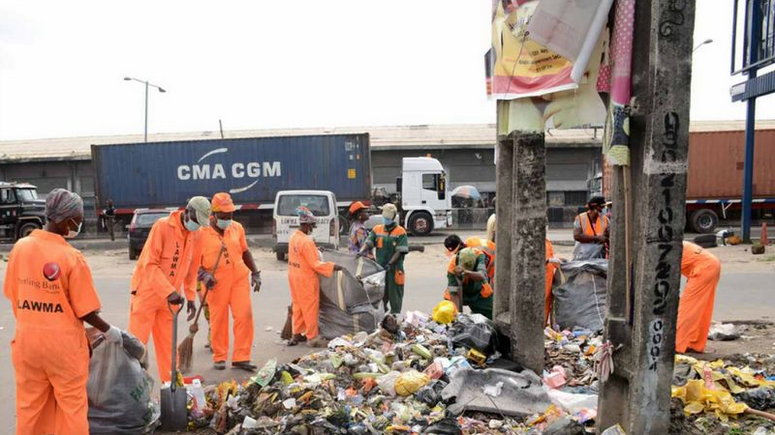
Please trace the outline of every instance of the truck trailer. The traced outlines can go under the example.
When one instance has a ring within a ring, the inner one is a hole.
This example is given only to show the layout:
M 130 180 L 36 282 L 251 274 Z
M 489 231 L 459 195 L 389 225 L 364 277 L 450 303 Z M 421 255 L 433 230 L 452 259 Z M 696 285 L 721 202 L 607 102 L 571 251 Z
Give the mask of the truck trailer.
M 183 206 L 190 197 L 198 195 L 210 196 L 218 192 L 229 192 L 238 206 L 238 213 L 253 227 L 269 227 L 276 193 L 287 190 L 326 190 L 336 194 L 342 232 L 347 230 L 347 208 L 353 200 L 370 201 L 372 193 L 372 184 L 369 135 L 364 133 L 250 138 L 100 145 L 92 145 L 91 150 L 95 177 L 96 209 L 101 211 L 109 198 L 115 203 L 117 219 L 124 224 L 129 223 L 134 210 L 140 208 L 158 209 Z M 451 203 L 446 187 L 446 175 L 438 160 L 430 158 L 404 159 L 404 172 L 399 182 L 402 191 L 397 199 L 403 225 L 414 235 L 424 235 L 437 228 L 451 225 Z
M 745 147 L 745 130 L 733 130 L 729 131 L 690 131 L 689 145 L 686 200 L 687 229 L 700 233 L 710 233 L 715 232 L 721 220 L 734 220 L 740 218 L 742 197 L 744 153 Z M 757 129 L 755 133 L 755 144 L 752 209 L 754 218 L 763 219 L 775 212 L 775 129 Z M 610 198 L 611 176 L 611 166 L 606 164 L 603 173 L 591 180 L 589 188 L 591 194 L 602 193 L 606 198 Z

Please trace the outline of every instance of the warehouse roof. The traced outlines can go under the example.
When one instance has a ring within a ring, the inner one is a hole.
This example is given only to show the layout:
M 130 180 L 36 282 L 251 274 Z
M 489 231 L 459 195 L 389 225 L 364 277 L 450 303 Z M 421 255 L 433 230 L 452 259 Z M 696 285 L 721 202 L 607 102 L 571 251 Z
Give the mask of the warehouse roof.
M 495 124 L 440 124 L 434 125 L 382 126 L 245 130 L 224 131 L 224 138 L 236 138 L 336 134 L 369 133 L 371 146 L 375 150 L 415 149 L 478 148 L 490 148 L 494 146 L 496 134 Z M 143 141 L 142 135 L 131 135 L 95 136 L 0 141 L 0 162 L 76 160 L 90 160 L 90 146 L 123 143 L 138 143 Z M 547 144 L 551 147 L 595 147 L 601 144 L 602 128 L 554 130 L 547 132 Z M 181 133 L 159 133 L 149 135 L 149 142 L 160 142 L 215 139 L 221 137 L 218 131 L 201 131 Z M 691 123 L 691 131 L 731 131 L 744 129 L 744 121 L 701 121 Z M 775 129 L 775 120 L 757 121 L 757 129 Z

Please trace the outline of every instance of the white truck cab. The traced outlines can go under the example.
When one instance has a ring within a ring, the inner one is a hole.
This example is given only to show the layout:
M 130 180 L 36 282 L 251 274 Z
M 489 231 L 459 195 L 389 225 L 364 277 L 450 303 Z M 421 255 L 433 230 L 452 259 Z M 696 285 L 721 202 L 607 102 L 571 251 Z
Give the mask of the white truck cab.
M 425 236 L 435 229 L 446 228 L 452 225 L 451 210 L 451 199 L 446 187 L 446 174 L 442 165 L 437 159 L 429 157 L 402 158 L 402 177 L 397 180 L 397 187 L 401 200 L 402 218 L 404 225 L 409 232 L 416 236 Z
M 339 248 L 339 225 L 337 204 L 335 195 L 332 191 L 309 190 L 278 191 L 274 204 L 273 217 L 273 229 L 274 249 L 277 259 L 283 261 L 288 251 L 288 246 L 291 235 L 300 227 L 296 210 L 298 206 L 305 206 L 314 214 L 317 220 L 317 226 L 311 235 L 318 246 L 335 250 Z

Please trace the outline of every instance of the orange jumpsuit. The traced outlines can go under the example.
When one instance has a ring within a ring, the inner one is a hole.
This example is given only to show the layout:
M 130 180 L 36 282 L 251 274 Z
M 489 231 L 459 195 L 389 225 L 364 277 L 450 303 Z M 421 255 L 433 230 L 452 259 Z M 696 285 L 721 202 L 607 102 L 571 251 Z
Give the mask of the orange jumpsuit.
M 172 324 L 173 317 L 167 305 L 167 298 L 170 293 L 184 290 L 187 300 L 194 301 L 197 267 L 193 260 L 199 256 L 195 253 L 199 231 L 191 232 L 185 229 L 181 221 L 182 211 L 174 211 L 169 217 L 160 219 L 153 225 L 134 271 L 131 282 L 130 313 L 128 330 L 146 346 L 152 332 L 160 381 L 165 382 L 170 380 L 171 368 Z M 173 306 L 174 310 L 186 308 Z
M 716 288 L 720 278 L 720 261 L 713 255 L 694 243 L 684 241 L 681 265 L 681 272 L 687 279 L 686 287 L 680 297 L 677 320 L 676 343 L 676 352 L 683 353 L 690 349 L 699 352 L 704 352 L 712 318 Z
M 292 328 L 294 334 L 305 334 L 308 340 L 316 337 L 319 333 L 318 323 L 320 292 L 320 284 L 318 274 L 328 277 L 332 276 L 334 263 L 321 261 L 314 241 L 299 229 L 292 236 L 289 242 L 288 262 L 289 266 L 289 281 L 293 313 Z
M 552 287 L 555 271 L 558 266 L 553 263 L 549 263 L 548 260 L 554 258 L 553 246 L 549 239 L 545 239 L 545 244 L 546 257 L 545 274 L 545 324 L 548 322 L 550 313 L 552 308 L 553 299 L 552 294 Z
M 250 298 L 250 271 L 242 259 L 242 255 L 248 248 L 243 226 L 234 220 L 224 232 L 223 236 L 210 226 L 200 230 L 200 244 L 201 256 L 196 262 L 196 269 L 200 265 L 208 271 L 212 272 L 222 246 L 226 247 L 214 275 L 217 284 L 211 289 L 207 298 L 210 314 L 211 342 L 214 362 L 226 361 L 228 352 L 229 338 L 228 327 L 230 309 L 233 320 L 234 348 L 232 356 L 232 362 L 250 361 L 254 331 L 252 309 Z
M 88 419 L 87 386 L 89 363 L 89 347 L 81 317 L 100 309 L 100 302 L 94 287 L 90 269 L 81 253 L 72 247 L 60 235 L 36 229 L 27 237 L 19 240 L 11 250 L 4 285 L 4 294 L 10 300 L 16 322 L 15 336 L 11 343 L 12 360 L 15 367 L 17 434 L 89 434 Z

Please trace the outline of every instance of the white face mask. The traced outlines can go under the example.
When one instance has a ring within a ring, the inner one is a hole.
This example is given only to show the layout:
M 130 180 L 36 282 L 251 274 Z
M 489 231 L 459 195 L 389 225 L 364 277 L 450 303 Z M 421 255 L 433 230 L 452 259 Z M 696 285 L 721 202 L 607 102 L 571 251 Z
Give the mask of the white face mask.
M 76 230 L 68 229 L 69 230 L 67 235 L 63 236 L 66 239 L 70 239 L 74 238 L 79 235 L 80 232 L 82 227 L 83 222 L 82 222 L 77 225 L 77 229 Z

